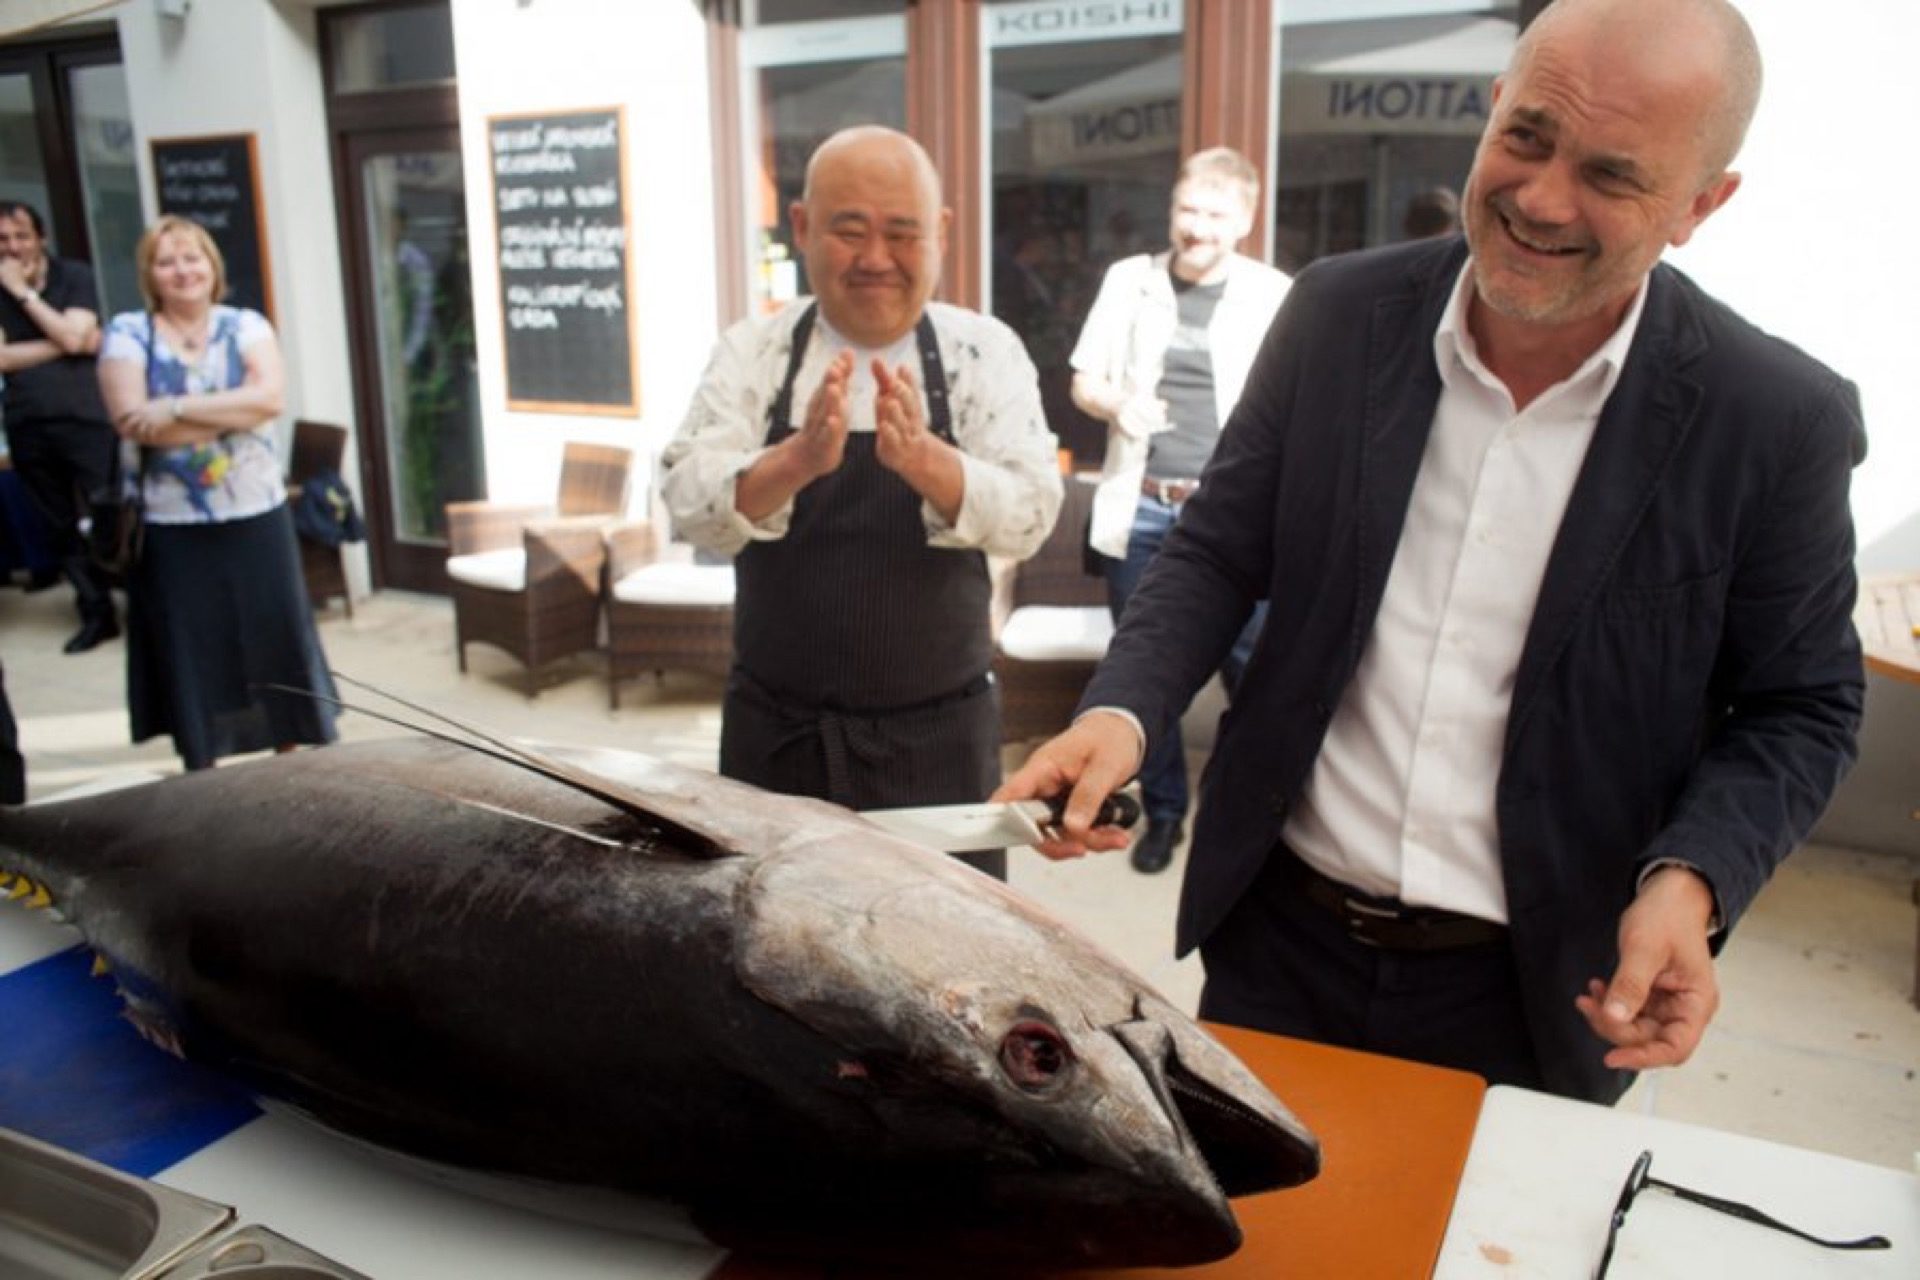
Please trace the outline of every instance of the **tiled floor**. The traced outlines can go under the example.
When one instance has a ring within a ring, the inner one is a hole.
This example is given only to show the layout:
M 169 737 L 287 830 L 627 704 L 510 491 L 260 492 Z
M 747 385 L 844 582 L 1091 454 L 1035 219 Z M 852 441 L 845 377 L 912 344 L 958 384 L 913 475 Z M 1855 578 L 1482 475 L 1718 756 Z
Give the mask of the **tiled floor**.
M 1810 846 L 1790 860 L 1740 926 L 1722 957 L 1723 1007 L 1697 1058 L 1684 1068 L 1642 1080 L 1620 1105 L 1909 1170 L 1920 1147 L 1920 1018 L 1911 1000 L 1915 976 L 1914 864 L 1905 859 Z M 620 712 L 608 711 L 604 665 L 590 657 L 564 665 L 535 702 L 524 698 L 518 665 L 485 645 L 470 650 L 471 675 L 455 671 L 450 608 L 441 600 L 389 591 L 359 604 L 350 623 L 337 605 L 321 619 L 323 640 L 335 669 L 506 734 L 628 748 L 712 768 L 718 735 L 717 681 L 673 673 L 624 688 Z M 71 658 L 58 651 L 74 620 L 65 590 L 32 594 L 0 589 L 0 658 L 28 757 L 30 793 L 40 797 L 118 768 L 177 769 L 168 744 L 127 745 L 120 644 Z M 1012 881 L 1127 960 L 1175 1001 L 1191 1009 L 1201 981 L 1197 960 L 1173 961 L 1170 944 L 1179 870 L 1144 878 L 1117 856 L 1059 865 L 1016 854 Z M 363 714 L 342 721 L 349 739 L 402 732 Z M 1196 765 L 1211 717 L 1205 699 L 1188 718 Z

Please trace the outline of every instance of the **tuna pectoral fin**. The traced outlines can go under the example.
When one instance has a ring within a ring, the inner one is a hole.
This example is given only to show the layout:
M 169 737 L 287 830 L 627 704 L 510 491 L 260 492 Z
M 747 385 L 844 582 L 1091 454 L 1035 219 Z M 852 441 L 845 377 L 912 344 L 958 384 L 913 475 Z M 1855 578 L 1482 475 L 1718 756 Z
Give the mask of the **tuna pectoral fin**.
M 1197 1031 L 1177 1038 L 1163 1022 L 1140 1020 L 1114 1026 L 1110 1029 L 1150 1081 L 1169 1115 L 1183 1129 L 1227 1197 L 1234 1197 L 1298 1185 L 1318 1175 L 1320 1147 L 1311 1134 L 1223 1047 Z

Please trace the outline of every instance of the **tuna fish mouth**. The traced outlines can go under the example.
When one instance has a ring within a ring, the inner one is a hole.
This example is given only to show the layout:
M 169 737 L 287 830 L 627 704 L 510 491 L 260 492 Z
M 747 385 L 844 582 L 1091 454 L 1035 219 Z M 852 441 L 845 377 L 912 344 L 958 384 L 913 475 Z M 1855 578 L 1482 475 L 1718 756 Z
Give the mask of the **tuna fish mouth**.
M 1299 1185 L 1318 1175 L 1321 1153 L 1317 1141 L 1272 1095 L 1211 1039 L 1193 1035 L 1176 1038 L 1163 1023 L 1141 1019 L 1111 1029 L 1155 1089 L 1170 1120 L 1185 1134 L 1192 1153 L 1201 1161 L 1221 1193 L 1230 1198 Z M 1217 1069 L 1225 1061 L 1233 1063 L 1233 1071 Z
M 1231 1198 L 1299 1185 L 1319 1173 L 1319 1146 L 1241 1104 L 1184 1067 L 1176 1056 L 1166 1064 L 1166 1080 L 1173 1107 L 1193 1144 L 1224 1194 Z

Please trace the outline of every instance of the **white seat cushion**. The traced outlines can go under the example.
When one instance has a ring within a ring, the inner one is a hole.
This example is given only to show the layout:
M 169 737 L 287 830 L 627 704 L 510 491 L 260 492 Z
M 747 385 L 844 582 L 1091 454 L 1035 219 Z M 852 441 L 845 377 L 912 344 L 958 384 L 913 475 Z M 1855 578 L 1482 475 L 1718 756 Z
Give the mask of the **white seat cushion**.
M 726 607 L 733 605 L 735 590 L 733 565 L 704 565 L 680 562 L 660 562 L 645 565 L 625 575 L 613 586 L 612 593 L 616 600 L 628 603 L 664 606 Z
M 1104 607 L 1074 607 L 1031 605 L 1015 609 L 1008 618 L 1001 632 L 999 647 L 1008 657 L 1026 661 L 1094 661 L 1103 656 L 1113 635 L 1114 628 L 1109 611 Z
M 526 554 L 523 546 L 450 557 L 446 561 L 449 577 L 471 586 L 508 592 L 522 592 L 526 585 Z

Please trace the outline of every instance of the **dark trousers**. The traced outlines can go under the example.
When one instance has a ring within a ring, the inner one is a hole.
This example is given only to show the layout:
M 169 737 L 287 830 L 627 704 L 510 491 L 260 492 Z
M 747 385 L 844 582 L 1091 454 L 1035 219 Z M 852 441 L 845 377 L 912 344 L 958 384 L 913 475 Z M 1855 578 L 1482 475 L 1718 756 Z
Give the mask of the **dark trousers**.
M 116 439 L 109 425 L 80 421 L 9 423 L 8 440 L 12 464 L 33 503 L 45 519 L 53 556 L 75 588 L 78 608 L 85 619 L 111 615 L 113 607 L 105 578 L 88 560 L 79 524 L 93 495 L 105 495 L 114 481 Z
M 1300 892 L 1288 866 L 1294 856 L 1281 847 L 1270 856 L 1265 871 L 1201 948 L 1207 976 L 1198 1011 L 1203 1018 L 1319 1042 L 1474 1072 L 1495 1083 L 1542 1089 L 1543 1080 L 1523 1011 L 1511 947 L 1502 942 L 1432 951 L 1400 951 L 1373 947 L 1351 938 L 1335 914 Z M 1605 1048 L 1596 1038 L 1595 1055 Z
M 1108 582 L 1110 610 L 1117 624 L 1130 597 L 1176 522 L 1178 507 L 1144 494 L 1138 502 L 1124 559 L 1103 558 Z M 1177 721 L 1168 732 L 1152 742 L 1140 773 L 1144 809 L 1150 820 L 1179 821 L 1189 809 L 1189 792 L 1184 746 Z M 1220 672 L 1230 698 L 1237 686 L 1266 617 L 1267 603 L 1260 601 L 1237 639 Z

